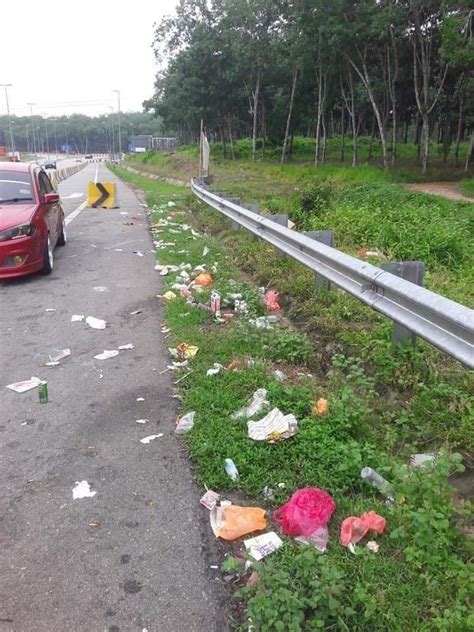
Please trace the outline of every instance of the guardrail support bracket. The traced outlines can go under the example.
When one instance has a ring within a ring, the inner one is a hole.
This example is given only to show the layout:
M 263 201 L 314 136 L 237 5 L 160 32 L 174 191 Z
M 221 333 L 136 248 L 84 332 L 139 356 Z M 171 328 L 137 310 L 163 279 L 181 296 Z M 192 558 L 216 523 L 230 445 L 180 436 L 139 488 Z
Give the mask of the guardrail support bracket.
M 319 231 L 305 231 L 303 234 L 308 237 L 326 245 L 330 247 L 334 247 L 334 232 L 331 230 L 321 230 Z M 323 289 L 329 292 L 330 288 L 330 282 L 316 273 L 315 274 L 315 288 L 318 290 Z

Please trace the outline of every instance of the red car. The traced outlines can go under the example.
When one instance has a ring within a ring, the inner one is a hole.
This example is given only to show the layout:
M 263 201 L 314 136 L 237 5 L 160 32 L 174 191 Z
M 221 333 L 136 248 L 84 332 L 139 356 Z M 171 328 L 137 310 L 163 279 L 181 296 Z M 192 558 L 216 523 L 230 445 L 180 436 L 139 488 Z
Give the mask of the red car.
M 66 237 L 64 214 L 59 195 L 54 189 L 47 175 L 40 166 L 21 163 L 0 163 L 0 279 L 18 277 L 40 271 L 47 275 L 52 271 L 54 262 L 53 252 L 55 247 L 65 245 Z

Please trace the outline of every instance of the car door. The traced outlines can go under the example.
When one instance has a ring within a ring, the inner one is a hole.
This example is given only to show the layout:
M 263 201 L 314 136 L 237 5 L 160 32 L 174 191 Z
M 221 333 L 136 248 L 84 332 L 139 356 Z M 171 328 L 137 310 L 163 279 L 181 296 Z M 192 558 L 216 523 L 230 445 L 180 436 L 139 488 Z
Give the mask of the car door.
M 53 246 L 56 244 L 59 236 L 59 214 L 60 212 L 58 203 L 48 204 L 44 204 L 44 195 L 48 193 L 54 193 L 54 189 L 48 177 L 44 171 L 40 170 L 38 173 L 38 186 L 41 199 L 41 205 L 43 209 L 44 216 Z

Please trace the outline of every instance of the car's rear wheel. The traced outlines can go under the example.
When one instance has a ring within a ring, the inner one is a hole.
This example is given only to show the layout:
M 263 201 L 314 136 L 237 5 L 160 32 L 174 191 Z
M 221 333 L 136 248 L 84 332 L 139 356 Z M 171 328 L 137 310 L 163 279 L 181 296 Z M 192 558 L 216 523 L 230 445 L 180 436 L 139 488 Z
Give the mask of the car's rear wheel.
M 54 263 L 53 247 L 52 246 L 49 233 L 45 242 L 43 258 L 43 264 L 42 273 L 46 275 L 51 273 L 53 269 Z
M 64 220 L 63 219 L 62 225 L 61 232 L 58 239 L 57 245 L 60 246 L 65 246 L 67 242 L 67 237 L 66 228 Z

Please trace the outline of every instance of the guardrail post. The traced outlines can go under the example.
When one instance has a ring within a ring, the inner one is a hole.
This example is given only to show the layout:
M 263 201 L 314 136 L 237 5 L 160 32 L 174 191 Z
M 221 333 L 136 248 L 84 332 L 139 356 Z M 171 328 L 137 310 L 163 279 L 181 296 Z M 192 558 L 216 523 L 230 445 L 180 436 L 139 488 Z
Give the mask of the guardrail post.
M 307 231 L 303 232 L 304 235 L 319 242 L 331 247 L 334 247 L 334 232 L 331 230 L 321 230 L 319 231 Z M 316 273 L 315 274 L 315 285 L 316 289 L 323 289 L 329 292 L 330 288 L 330 282 Z
M 239 206 L 240 206 L 241 203 L 240 198 L 227 196 L 228 195 L 225 195 L 221 197 L 223 197 L 228 201 Z M 232 228 L 235 230 L 239 230 L 240 226 L 238 222 L 232 221 Z
M 421 261 L 403 261 L 405 262 L 387 263 L 381 264 L 381 268 L 391 273 L 417 285 L 422 286 L 425 269 L 425 264 Z M 408 340 L 414 346 L 416 342 L 416 335 L 406 327 L 394 321 L 394 327 L 392 337 L 392 348 L 394 349 L 401 344 L 405 344 Z

